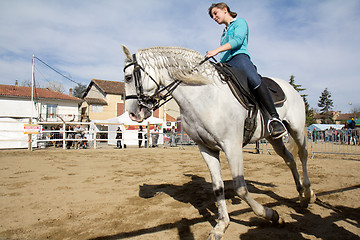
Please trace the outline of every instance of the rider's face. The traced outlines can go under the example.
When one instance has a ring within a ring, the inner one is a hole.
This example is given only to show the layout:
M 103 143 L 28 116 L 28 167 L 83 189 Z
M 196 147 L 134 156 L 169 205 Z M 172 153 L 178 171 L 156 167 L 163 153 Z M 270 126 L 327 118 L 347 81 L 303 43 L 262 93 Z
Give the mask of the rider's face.
M 218 24 L 222 24 L 225 23 L 225 16 L 227 11 L 226 8 L 222 9 L 214 7 L 211 12 L 212 12 L 212 17 Z

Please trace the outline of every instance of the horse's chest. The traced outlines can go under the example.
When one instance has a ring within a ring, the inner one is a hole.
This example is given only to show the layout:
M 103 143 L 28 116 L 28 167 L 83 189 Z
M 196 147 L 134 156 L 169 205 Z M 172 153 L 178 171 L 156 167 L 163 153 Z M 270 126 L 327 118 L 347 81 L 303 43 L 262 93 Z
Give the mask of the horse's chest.
M 217 145 L 216 139 L 214 137 L 206 126 L 200 121 L 198 121 L 194 120 L 196 119 L 183 117 L 182 122 L 184 129 L 192 140 L 199 144 L 205 145 L 213 147 Z

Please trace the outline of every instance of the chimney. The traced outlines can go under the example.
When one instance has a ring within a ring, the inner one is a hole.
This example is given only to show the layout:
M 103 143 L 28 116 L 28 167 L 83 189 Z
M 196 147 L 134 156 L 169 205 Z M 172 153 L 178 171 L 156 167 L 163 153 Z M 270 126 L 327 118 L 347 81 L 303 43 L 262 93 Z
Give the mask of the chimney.
M 18 86 L 18 80 L 15 81 L 15 86 Z
M 69 88 L 69 96 L 73 96 L 73 91 L 72 93 L 73 89 L 71 88 Z

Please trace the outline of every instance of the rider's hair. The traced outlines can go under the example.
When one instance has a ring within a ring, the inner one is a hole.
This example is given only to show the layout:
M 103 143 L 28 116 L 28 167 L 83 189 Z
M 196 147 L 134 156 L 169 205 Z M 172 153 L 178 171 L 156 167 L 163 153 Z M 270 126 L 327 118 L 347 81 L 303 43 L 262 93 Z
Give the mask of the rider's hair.
M 222 9 L 226 8 L 231 17 L 235 18 L 237 15 L 237 13 L 236 12 L 232 12 L 229 7 L 226 3 L 220 2 L 222 3 L 214 3 L 210 6 L 208 12 L 209 10 L 209 14 L 211 18 L 213 18 L 212 11 L 213 8 L 217 8 Z

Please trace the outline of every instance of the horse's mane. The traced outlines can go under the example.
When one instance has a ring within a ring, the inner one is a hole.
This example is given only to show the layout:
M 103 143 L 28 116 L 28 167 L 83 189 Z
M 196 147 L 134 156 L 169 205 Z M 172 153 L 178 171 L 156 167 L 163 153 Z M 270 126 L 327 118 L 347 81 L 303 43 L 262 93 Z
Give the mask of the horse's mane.
M 151 67 L 155 69 L 166 69 L 170 75 L 173 79 L 180 80 L 186 84 L 194 85 L 209 84 L 209 76 L 214 74 L 216 70 L 210 63 L 206 62 L 199 66 L 199 63 L 204 60 L 204 56 L 200 53 L 194 50 L 178 47 L 151 47 L 153 48 L 142 49 L 138 50 L 137 54 L 138 58 L 142 65 Z

